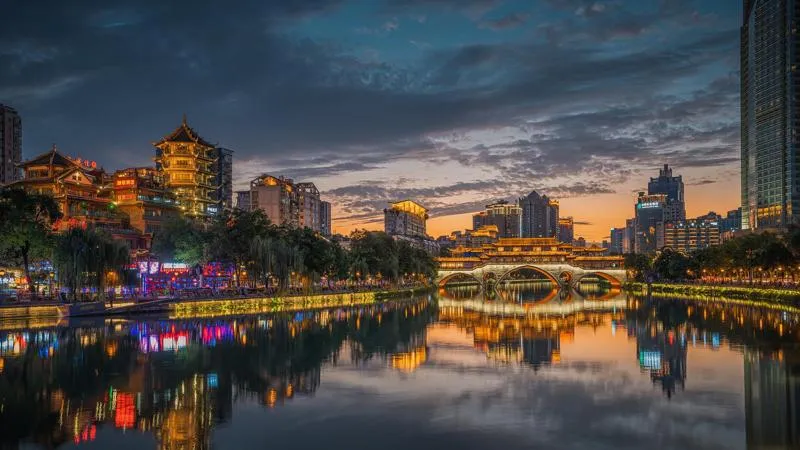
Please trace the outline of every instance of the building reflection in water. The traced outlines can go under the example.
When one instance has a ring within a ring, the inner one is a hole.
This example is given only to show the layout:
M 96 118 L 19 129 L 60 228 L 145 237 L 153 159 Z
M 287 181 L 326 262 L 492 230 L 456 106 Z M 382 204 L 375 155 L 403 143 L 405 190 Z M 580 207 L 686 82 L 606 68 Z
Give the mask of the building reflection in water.
M 320 385 L 322 363 L 336 361 L 343 344 L 358 347 L 364 360 L 380 355 L 399 370 L 412 371 L 426 361 L 425 330 L 432 313 L 427 300 L 414 302 L 226 320 L 132 322 L 121 320 L 101 322 L 95 327 L 0 333 L 0 359 L 4 373 L 0 378 L 0 448 L 15 447 L 28 440 L 52 449 L 68 441 L 77 444 L 93 440 L 107 428 L 152 433 L 161 449 L 210 449 L 213 427 L 230 419 L 235 401 L 253 401 L 269 408 L 278 407 L 299 396 L 312 396 Z
M 745 402 L 748 449 L 752 450 L 792 448 L 800 448 L 800 350 L 795 348 L 788 351 L 768 352 L 746 349 L 744 355 Z

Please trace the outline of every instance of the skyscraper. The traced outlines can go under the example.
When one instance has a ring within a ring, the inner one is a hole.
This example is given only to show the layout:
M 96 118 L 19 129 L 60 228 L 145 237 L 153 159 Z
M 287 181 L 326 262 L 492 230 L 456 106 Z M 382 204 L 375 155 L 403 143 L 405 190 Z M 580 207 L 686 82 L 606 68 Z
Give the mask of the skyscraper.
M 558 238 L 560 242 L 565 243 L 572 244 L 574 239 L 574 219 L 570 216 L 571 217 L 559 218 L 558 221 Z
M 320 202 L 320 193 L 316 186 L 310 182 L 304 182 L 295 184 L 298 197 L 298 226 L 301 228 L 307 228 L 319 232 L 320 230 Z
M 499 201 L 486 206 L 486 210 L 473 215 L 473 230 L 477 230 L 483 226 L 492 225 L 496 225 L 498 232 L 498 237 L 503 238 L 516 238 L 521 237 L 521 222 L 522 210 L 519 206 L 510 204 L 506 201 Z
M 518 204 L 522 210 L 522 223 L 521 230 L 523 238 L 540 237 L 557 237 L 558 231 L 559 205 L 558 201 L 549 199 L 546 195 L 539 195 L 536 191 L 532 191 L 529 195 L 518 200 Z
M 251 181 L 249 198 L 250 204 L 250 211 L 261 209 L 273 224 L 292 227 L 299 226 L 299 208 L 298 195 L 292 180 L 284 177 L 277 177 L 265 174 Z M 243 200 L 241 194 L 238 199 Z
M 659 226 L 663 224 L 664 212 L 667 205 L 667 194 L 646 194 L 642 191 L 638 195 L 635 211 L 635 222 L 634 253 L 651 254 L 664 245 L 657 240 L 657 230 Z
M 624 254 L 624 241 L 626 232 L 626 228 L 612 228 L 610 231 L 610 243 L 609 252 L 613 254 Z
M 663 222 L 675 222 L 684 221 L 686 218 L 684 194 L 684 186 L 681 175 L 673 176 L 671 169 L 666 163 L 663 168 L 659 170 L 659 176 L 656 178 L 650 178 L 648 185 L 648 194 L 653 195 L 658 194 L 662 194 L 666 195 Z
M 321 201 L 319 210 L 320 220 L 319 218 L 320 226 L 320 233 L 325 236 L 330 236 L 332 233 L 331 203 L 326 201 Z
M 21 171 L 18 166 L 22 161 L 22 126 L 21 119 L 16 110 L 4 105 L 0 104 L 0 186 L 14 182 L 21 179 Z
M 216 199 L 221 203 L 222 208 L 229 210 L 233 208 L 233 179 L 232 168 L 233 150 L 219 147 L 216 150 L 216 159 L 214 167 L 215 171 L 217 191 Z
M 798 161 L 798 148 L 800 140 L 797 135 L 800 130 L 800 97 L 796 88 L 800 83 L 800 71 L 796 70 L 800 62 L 800 36 L 797 32 L 797 24 L 800 19 L 800 8 L 795 0 L 745 0 L 741 37 L 741 178 L 742 229 L 770 228 L 783 229 L 800 222 L 800 165 Z

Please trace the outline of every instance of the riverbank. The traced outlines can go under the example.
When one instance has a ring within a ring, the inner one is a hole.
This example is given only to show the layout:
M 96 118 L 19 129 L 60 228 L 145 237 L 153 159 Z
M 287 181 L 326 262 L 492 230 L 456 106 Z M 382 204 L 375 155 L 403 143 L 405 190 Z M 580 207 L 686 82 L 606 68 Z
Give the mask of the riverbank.
M 345 292 L 324 294 L 294 295 L 263 297 L 243 297 L 166 300 L 137 303 L 131 303 L 120 306 L 110 307 L 100 302 L 64 304 L 56 303 L 12 305 L 0 306 L 0 321 L 27 319 L 49 319 L 65 317 L 109 316 L 118 315 L 164 314 L 171 318 L 189 318 L 218 317 L 265 313 L 327 308 L 333 307 L 367 305 L 432 292 L 435 287 L 420 287 L 377 291 Z
M 678 296 L 699 300 L 710 301 L 727 301 L 732 303 L 772 307 L 800 309 L 800 289 L 780 288 L 766 288 L 762 287 L 684 284 L 652 283 L 649 291 L 651 295 L 659 297 Z M 630 282 L 625 285 L 625 291 L 641 294 L 648 294 L 648 288 L 646 283 Z

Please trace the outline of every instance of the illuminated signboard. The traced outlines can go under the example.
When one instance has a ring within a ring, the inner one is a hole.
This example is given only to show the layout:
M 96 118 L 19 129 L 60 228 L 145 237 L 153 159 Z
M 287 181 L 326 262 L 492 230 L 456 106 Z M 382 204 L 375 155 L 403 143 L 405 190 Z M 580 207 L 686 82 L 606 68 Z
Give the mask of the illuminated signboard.
M 161 265 L 163 271 L 182 270 L 188 270 L 189 266 L 188 264 L 182 263 L 170 263 L 166 262 Z
M 662 206 L 663 205 L 659 202 L 645 202 L 637 204 L 637 208 L 642 209 L 649 209 L 658 208 Z

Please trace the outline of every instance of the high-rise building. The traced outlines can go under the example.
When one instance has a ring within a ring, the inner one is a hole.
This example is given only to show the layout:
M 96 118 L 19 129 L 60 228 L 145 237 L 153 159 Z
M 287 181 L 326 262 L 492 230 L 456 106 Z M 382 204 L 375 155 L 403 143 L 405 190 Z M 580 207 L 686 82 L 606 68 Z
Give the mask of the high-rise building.
M 15 110 L 0 103 L 0 186 L 14 182 L 21 179 L 21 171 L 18 166 L 22 161 L 22 125 L 21 118 Z
M 658 249 L 663 247 L 663 242 L 658 242 L 657 227 L 664 222 L 664 213 L 667 203 L 667 194 L 646 194 L 643 192 L 639 192 L 635 209 L 635 219 L 636 221 L 634 243 L 634 253 L 648 254 L 653 253 Z
M 419 204 L 411 200 L 405 200 L 400 202 L 390 203 L 390 207 L 384 210 L 384 229 L 387 234 L 408 237 L 416 237 L 424 239 L 427 237 L 426 230 L 426 222 L 429 216 L 426 208 Z
M 298 196 L 294 185 L 291 179 L 271 176 L 265 174 L 251 181 L 250 186 L 250 211 L 261 209 L 273 224 L 294 227 L 299 226 L 299 217 L 298 213 L 299 207 Z
M 312 182 L 304 182 L 295 184 L 298 201 L 298 226 L 301 228 L 308 228 L 315 231 L 320 231 L 320 202 L 320 192 Z
M 549 199 L 546 195 L 539 195 L 536 191 L 532 191 L 529 195 L 518 200 L 518 204 L 522 210 L 522 222 L 521 229 L 522 237 L 557 237 L 558 232 L 559 205 L 558 201 Z
M 497 227 L 498 231 L 498 236 L 504 238 L 512 238 L 521 236 L 521 225 L 522 209 L 516 205 L 510 204 L 506 201 L 500 201 L 492 204 L 487 205 L 485 211 L 473 215 L 473 229 L 476 230 L 484 226 L 493 225 Z
M 613 254 L 621 254 L 625 253 L 624 248 L 624 241 L 626 232 L 626 228 L 612 228 L 610 231 L 610 239 L 609 252 Z
M 800 8 L 795 0 L 745 0 L 741 33 L 741 177 L 742 229 L 786 229 L 791 225 L 800 223 L 800 169 L 798 152 L 800 128 L 800 98 L 797 94 L 797 88 L 800 84 L 800 41 L 797 28 L 800 17 Z
M 320 204 L 319 213 L 320 233 L 325 236 L 332 236 L 332 225 L 331 206 L 330 202 L 325 201 L 321 201 Z
M 634 217 L 633 219 L 627 219 L 624 233 L 623 244 L 623 254 L 635 253 L 636 221 Z
M 735 232 L 741 230 L 742 218 L 742 207 L 734 210 L 728 211 L 725 217 L 720 219 L 720 230 L 722 233 L 731 232 Z
M 236 191 L 236 203 L 235 207 L 240 210 L 245 211 L 251 211 L 251 193 L 250 189 L 245 191 Z
M 207 217 L 215 215 L 220 212 L 221 207 L 218 198 L 218 190 L 216 170 L 217 158 L 217 147 L 202 138 L 188 125 L 184 116 L 183 122 L 171 133 L 155 144 L 156 150 L 155 162 L 157 168 L 163 175 L 166 186 L 175 193 L 183 213 L 190 217 Z
M 233 150 L 220 147 L 216 148 L 216 160 L 214 167 L 217 188 L 216 199 L 220 202 L 223 209 L 230 210 L 234 207 L 233 202 L 233 176 L 232 172 L 233 160 Z
M 557 236 L 560 242 L 565 243 L 572 244 L 574 239 L 574 222 L 573 217 L 558 218 L 558 234 Z
M 659 194 L 664 194 L 666 198 L 663 221 L 666 222 L 676 222 L 686 220 L 684 193 L 684 186 L 681 175 L 673 176 L 671 169 L 666 163 L 663 168 L 659 170 L 659 176 L 656 178 L 650 178 L 648 185 L 648 194 L 652 195 Z

